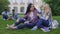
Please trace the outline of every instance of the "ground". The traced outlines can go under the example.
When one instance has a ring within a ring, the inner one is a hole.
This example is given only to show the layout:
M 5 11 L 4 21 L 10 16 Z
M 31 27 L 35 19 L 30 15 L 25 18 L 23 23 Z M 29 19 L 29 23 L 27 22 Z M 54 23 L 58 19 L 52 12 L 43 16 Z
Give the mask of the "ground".
M 4 20 L 6 21 L 2 20 L 2 18 L 0 14 L 0 34 L 59 34 L 60 33 L 60 26 L 59 26 L 59 28 L 56 29 L 55 30 L 52 30 L 51 31 L 46 33 L 41 30 L 41 29 L 39 29 L 35 31 L 31 31 L 30 29 L 26 28 L 25 29 L 13 30 L 10 29 L 8 30 L 6 29 L 6 26 L 7 24 L 11 24 L 15 22 L 14 20 L 13 21 Z M 54 19 L 58 20 L 60 22 L 60 16 L 53 16 Z M 23 15 L 20 15 L 21 18 Z M 59 25 L 60 25 L 60 24 Z

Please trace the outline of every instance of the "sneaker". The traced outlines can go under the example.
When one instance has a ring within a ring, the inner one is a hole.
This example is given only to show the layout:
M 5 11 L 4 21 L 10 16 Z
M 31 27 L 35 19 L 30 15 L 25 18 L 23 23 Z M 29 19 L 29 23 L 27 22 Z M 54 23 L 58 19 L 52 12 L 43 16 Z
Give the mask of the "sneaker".
M 41 28 L 41 30 L 45 32 L 49 32 L 50 31 L 49 28 Z
M 33 28 L 30 30 L 37 30 L 37 28 Z

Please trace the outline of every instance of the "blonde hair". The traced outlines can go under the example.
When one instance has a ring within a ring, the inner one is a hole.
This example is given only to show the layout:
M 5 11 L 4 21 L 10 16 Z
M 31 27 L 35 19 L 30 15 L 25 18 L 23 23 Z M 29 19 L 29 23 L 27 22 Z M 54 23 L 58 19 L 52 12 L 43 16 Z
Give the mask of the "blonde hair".
M 50 6 L 46 3 L 44 1 L 43 8 L 44 12 L 46 12 L 46 14 L 49 13 L 50 14 L 50 18 L 52 21 L 52 14 Z M 46 10 L 47 11 L 45 11 L 45 10 Z
M 46 13 L 50 12 L 51 10 L 51 9 L 48 4 L 44 2 L 42 6 L 42 10 Z

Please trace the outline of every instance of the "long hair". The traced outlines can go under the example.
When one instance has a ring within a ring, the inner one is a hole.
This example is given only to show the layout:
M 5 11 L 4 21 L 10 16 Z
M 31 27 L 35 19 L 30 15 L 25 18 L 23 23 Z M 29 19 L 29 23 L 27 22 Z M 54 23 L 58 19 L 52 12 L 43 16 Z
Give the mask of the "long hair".
M 30 3 L 27 8 L 25 15 L 30 12 L 31 5 L 32 5 L 34 4 Z M 36 9 L 35 7 L 34 10 Z

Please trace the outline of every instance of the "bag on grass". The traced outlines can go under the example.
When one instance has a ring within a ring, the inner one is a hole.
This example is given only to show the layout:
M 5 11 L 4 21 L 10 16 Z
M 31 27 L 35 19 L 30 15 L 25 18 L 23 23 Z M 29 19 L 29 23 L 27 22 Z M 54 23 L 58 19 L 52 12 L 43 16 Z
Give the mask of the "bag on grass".
M 59 24 L 57 20 L 53 20 L 51 26 L 52 29 L 54 29 L 58 28 Z

